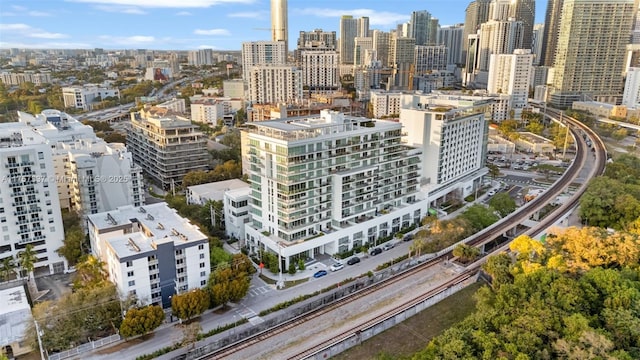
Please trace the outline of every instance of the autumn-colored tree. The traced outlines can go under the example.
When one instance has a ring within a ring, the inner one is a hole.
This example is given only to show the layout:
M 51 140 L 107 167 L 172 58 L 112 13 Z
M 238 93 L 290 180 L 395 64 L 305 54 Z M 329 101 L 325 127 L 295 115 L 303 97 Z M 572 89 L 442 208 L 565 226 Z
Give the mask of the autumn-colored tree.
M 529 132 L 533 133 L 537 135 L 541 135 L 544 130 L 544 125 L 538 121 L 532 121 L 527 124 L 526 129 Z
M 120 327 L 120 334 L 125 338 L 146 334 L 152 331 L 162 324 L 165 318 L 164 312 L 160 306 L 156 305 L 152 305 L 140 308 L 131 308 L 127 310 L 126 315 Z
M 83 257 L 76 267 L 77 273 L 76 271 L 73 283 L 74 289 L 87 288 L 92 288 L 104 286 L 108 281 L 108 276 L 106 271 L 104 262 L 92 255 L 88 255 Z
M 238 301 L 245 297 L 248 292 L 250 285 L 250 274 L 256 271 L 247 256 L 243 254 L 235 254 L 230 264 L 219 264 L 217 268 L 211 273 L 208 281 L 207 288 L 210 294 L 213 305 L 224 305 L 230 301 Z
M 198 316 L 208 309 L 210 301 L 209 294 L 205 291 L 201 289 L 194 289 L 190 291 L 182 294 L 176 294 L 171 298 L 171 302 L 173 315 L 182 320 L 188 320 Z

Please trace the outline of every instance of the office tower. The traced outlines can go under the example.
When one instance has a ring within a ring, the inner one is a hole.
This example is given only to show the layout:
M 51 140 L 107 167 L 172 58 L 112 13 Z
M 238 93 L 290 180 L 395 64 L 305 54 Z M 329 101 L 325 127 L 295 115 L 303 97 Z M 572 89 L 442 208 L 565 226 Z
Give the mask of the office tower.
M 420 46 L 416 44 L 414 52 L 414 63 L 416 75 L 420 75 L 430 73 L 435 70 L 447 70 L 448 48 L 444 45 Z
M 479 35 L 476 33 L 468 36 L 466 40 L 466 51 L 465 66 L 463 76 L 463 85 L 468 86 L 472 84 L 474 80 L 474 75 L 477 69 L 478 52 L 479 42 Z
M 491 55 L 487 89 L 490 94 L 506 94 L 511 96 L 510 108 L 514 111 L 513 119 L 520 119 L 522 111 L 528 104 L 528 97 L 533 68 L 532 64 L 534 56 L 529 49 L 517 49 L 511 54 L 495 54 Z
M 448 53 L 447 64 L 459 64 L 465 62 L 461 59 L 463 44 L 464 24 L 455 24 L 457 25 L 447 26 L 439 29 L 438 33 L 438 37 L 437 44 L 445 45 L 448 49 Z
M 92 253 L 104 263 L 109 280 L 114 283 L 122 300 L 134 295 L 141 305 L 157 305 L 167 308 L 171 306 L 171 297 L 176 294 L 180 294 L 205 286 L 211 270 L 209 251 L 209 239 L 200 230 L 187 219 L 178 215 L 176 210 L 168 207 L 167 203 L 161 202 L 140 207 L 124 206 L 111 211 L 89 215 L 87 221 Z
M 163 188 L 168 190 L 182 183 L 183 178 L 189 171 L 207 170 L 209 165 L 209 156 L 206 146 L 206 138 L 190 120 L 174 116 L 157 118 L 149 117 L 145 118 L 141 112 L 131 113 L 131 120 L 130 125 L 127 129 L 127 147 L 132 152 L 134 162 L 142 167 L 145 174 L 155 181 Z
M 622 104 L 630 108 L 640 108 L 640 68 L 633 67 L 627 69 L 627 75 L 625 83 Z
M 481 24 L 489 20 L 489 9 L 491 0 L 477 0 L 470 2 L 465 11 L 465 17 L 463 39 L 463 43 L 462 58 L 463 60 L 468 58 L 467 51 L 469 43 L 468 39 L 470 35 L 475 35 L 479 29 Z M 466 73 L 469 73 L 468 69 Z
M 350 65 L 354 64 L 355 37 L 367 37 L 369 32 L 369 17 L 362 17 L 358 19 L 354 19 L 353 16 L 347 15 L 343 15 L 340 20 L 340 37 L 339 42 L 340 64 L 343 65 Z
M 244 42 L 242 45 L 242 61 L 243 79 L 245 82 L 246 86 L 250 86 L 249 82 L 249 74 L 253 66 L 269 64 L 282 65 L 286 64 L 287 56 L 285 43 L 281 41 L 256 41 L 254 42 Z
M 272 41 L 283 41 L 284 43 L 285 54 L 288 54 L 288 17 L 287 0 L 271 0 L 271 21 Z
M 560 22 L 564 0 L 548 0 L 545 16 L 545 20 L 542 41 L 543 42 L 539 64 L 545 66 L 554 66 L 554 62 L 560 26 Z
M 636 11 L 636 15 L 632 31 L 631 38 L 631 44 L 640 44 L 640 8 Z
M 383 238 L 413 224 L 426 214 L 419 189 L 420 151 L 401 145 L 402 127 L 398 122 L 379 120 L 374 122 L 366 118 L 348 116 L 337 112 L 324 110 L 318 115 L 251 123 L 254 127 L 243 130 L 246 141 L 242 142 L 251 169 L 247 175 L 252 188 L 250 205 L 252 221 L 245 227 L 247 248 L 250 254 L 256 254 L 260 248 L 282 256 L 284 270 L 296 259 L 309 257 L 313 258 L 320 254 L 332 255 L 349 251 Z
M 373 37 L 356 37 L 354 40 L 354 65 L 359 66 L 363 65 L 367 66 L 370 64 L 365 62 L 366 54 L 367 50 L 373 50 Z
M 534 65 L 541 65 L 542 60 L 543 42 L 544 24 L 534 24 L 533 37 L 532 52 L 534 55 Z
M 512 16 L 511 11 L 512 13 L 512 0 L 492 0 L 489 6 L 489 16 L 488 20 L 506 21 Z
M 562 108 L 568 106 L 574 101 L 579 100 L 582 95 L 597 96 L 613 96 L 622 94 L 626 48 L 637 8 L 637 3 L 633 0 L 564 0 L 555 58 L 554 92 L 551 96 L 551 103 Z
M 3 180 L 0 184 L 0 220 L 1 224 L 0 239 L 1 259 L 11 258 L 18 264 L 18 255 L 28 245 L 32 245 L 37 257 L 33 269 L 40 270 L 46 269 L 47 274 L 62 273 L 68 266 L 67 261 L 55 251 L 63 246 L 64 232 L 56 183 L 57 178 L 52 157 L 51 145 L 35 134 L 32 128 L 21 123 L 0 123 L 0 174 Z
M 377 58 L 381 63 L 383 67 L 389 66 L 389 51 L 390 47 L 391 39 L 390 33 L 378 30 L 373 30 L 373 48 L 376 52 Z
M 408 24 L 408 30 L 407 37 L 414 38 L 416 42 L 416 45 L 431 45 L 436 43 L 436 38 L 432 36 L 434 30 L 437 32 L 437 18 L 435 24 L 430 21 L 432 20 L 431 14 L 425 10 L 421 11 L 416 11 L 412 12 L 410 20 Z M 435 28 L 433 30 L 434 24 Z
M 337 90 L 339 86 L 338 67 L 338 53 L 334 50 L 323 50 L 313 51 L 303 50 L 300 54 L 300 68 L 302 71 L 302 86 L 308 88 L 310 92 L 316 93 Z
M 388 90 L 395 89 L 411 89 L 413 86 L 414 64 L 415 56 L 414 52 L 415 44 L 415 39 L 402 37 L 393 36 L 391 40 L 390 52 L 389 56 L 392 69 L 393 69 L 393 79 L 392 84 Z
M 490 55 L 495 54 L 511 54 L 516 49 L 522 48 L 522 39 L 523 29 L 522 22 L 518 21 L 501 21 L 491 20 L 480 25 L 478 56 L 478 71 L 488 71 L 489 65 Z
M 510 16 L 517 21 L 521 21 L 523 25 L 523 36 L 521 48 L 528 49 L 532 49 L 533 39 L 533 33 L 535 18 L 535 0 L 513 0 L 510 9 Z
M 303 84 L 302 71 L 291 65 L 269 65 L 260 65 L 252 67 L 249 73 L 249 100 L 253 103 L 257 104 L 282 103 L 288 104 L 301 101 L 303 98 Z

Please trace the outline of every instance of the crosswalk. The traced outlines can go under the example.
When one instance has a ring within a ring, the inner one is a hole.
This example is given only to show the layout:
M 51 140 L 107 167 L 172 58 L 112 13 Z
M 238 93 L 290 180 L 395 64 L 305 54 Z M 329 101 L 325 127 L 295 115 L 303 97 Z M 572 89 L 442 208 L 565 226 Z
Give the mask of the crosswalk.
M 264 286 L 256 287 L 252 285 L 249 289 L 247 296 L 252 297 L 254 297 L 262 295 L 267 293 L 273 290 L 273 288 L 269 286 Z

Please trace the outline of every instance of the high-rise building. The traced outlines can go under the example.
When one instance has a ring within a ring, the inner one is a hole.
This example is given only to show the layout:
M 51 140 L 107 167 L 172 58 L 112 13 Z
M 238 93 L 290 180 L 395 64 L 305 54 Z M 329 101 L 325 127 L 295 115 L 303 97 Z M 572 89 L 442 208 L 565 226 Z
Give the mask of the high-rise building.
M 534 55 L 534 65 L 541 65 L 542 60 L 543 42 L 544 24 L 534 24 L 533 37 L 532 52 Z
M 390 42 L 391 37 L 390 33 L 379 30 L 373 30 L 373 48 L 376 52 L 377 58 L 381 63 L 383 67 L 388 67 L 390 62 L 389 57 L 390 48 L 391 40 Z
M 560 21 L 564 0 L 548 0 L 545 17 L 542 41 L 543 42 L 539 64 L 543 66 L 554 66 L 554 62 L 560 26 Z
M 252 67 L 249 73 L 249 101 L 256 104 L 283 103 L 289 103 L 298 102 L 303 99 L 303 85 L 302 70 L 290 65 L 259 65 Z
M 416 45 L 432 45 L 436 43 L 436 38 L 432 37 L 432 28 L 434 25 L 431 20 L 432 20 L 431 14 L 425 10 L 420 11 L 416 11 L 412 12 L 410 20 L 409 20 L 407 37 L 414 38 Z M 437 18 L 435 25 L 437 31 Z
M 340 65 L 350 65 L 354 64 L 355 37 L 367 37 L 369 32 L 369 17 L 363 17 L 356 19 L 349 15 L 343 15 L 340 20 L 340 30 L 339 47 Z
M 300 52 L 300 68 L 302 71 L 302 83 L 303 87 L 307 87 L 310 91 L 316 93 L 337 90 L 339 86 L 338 67 L 338 54 L 335 50 L 313 51 L 304 50 Z
M 464 62 L 468 58 L 467 51 L 469 44 L 469 35 L 475 35 L 480 28 L 480 24 L 481 24 L 489 20 L 489 9 L 491 0 L 475 0 L 468 5 L 465 11 L 465 17 L 463 37 L 463 48 L 461 56 Z M 467 69 L 467 73 L 471 72 Z
M 261 250 L 281 255 L 283 270 L 297 259 L 313 258 L 320 254 L 332 255 L 349 251 L 391 235 L 419 221 L 427 212 L 419 189 L 420 151 L 401 144 L 402 126 L 398 122 L 352 117 L 336 112 L 323 110 L 320 115 L 252 123 L 253 128 L 244 130 L 243 147 L 250 165 L 248 177 L 252 190 L 249 203 L 252 221 L 245 226 L 247 250 L 253 255 Z
M 373 117 L 378 119 L 391 116 L 399 116 L 401 105 L 401 98 L 402 92 L 398 91 L 394 91 L 372 90 L 370 93 L 370 102 L 372 109 L 372 113 Z
M 3 180 L 0 184 L 0 237 L 0 259 L 13 258 L 14 263 L 18 263 L 18 255 L 28 245 L 32 245 L 37 257 L 34 266 L 35 270 L 44 270 L 49 273 L 61 273 L 67 269 L 67 262 L 56 250 L 63 246 L 64 232 L 56 183 L 56 176 L 52 154 L 51 145 L 35 134 L 32 128 L 16 122 L 0 124 L 0 174 Z
M 521 48 L 526 49 L 532 49 L 533 41 L 533 33 L 535 18 L 535 0 L 512 0 L 510 11 L 510 16 L 517 21 L 521 21 L 523 25 L 523 36 Z
M 623 96 L 622 104 L 630 108 L 640 108 L 640 68 L 628 68 L 626 78 Z
M 522 48 L 522 22 L 518 21 L 503 21 L 492 20 L 483 23 L 480 27 L 478 54 L 478 71 L 488 71 L 489 67 L 489 62 L 491 54 L 511 54 L 516 49 Z
M 533 68 L 532 64 L 534 56 L 529 49 L 517 49 L 511 54 L 495 54 L 491 55 L 487 89 L 490 94 L 506 94 L 511 96 L 511 101 L 510 106 L 514 113 L 514 119 L 520 119 L 522 111 L 528 104 L 528 97 Z
M 391 39 L 391 43 L 389 56 L 392 69 L 393 69 L 393 81 L 388 90 L 395 89 L 403 90 L 413 86 L 413 75 L 415 71 L 414 67 L 415 53 L 415 38 L 398 37 L 394 35 Z
M 569 106 L 572 101 L 580 100 L 581 95 L 598 96 L 618 96 L 622 93 L 626 46 L 628 45 L 634 17 L 638 6 L 635 0 L 564 0 L 561 17 L 555 59 L 554 91 L 551 95 L 551 103 L 560 107 Z
M 418 75 L 426 74 L 436 70 L 446 70 L 447 66 L 448 52 L 448 48 L 444 45 L 420 46 L 416 45 L 414 50 L 415 58 L 414 63 L 415 73 Z
M 242 45 L 242 60 L 243 78 L 246 86 L 251 86 L 248 82 L 251 69 L 253 66 L 270 64 L 279 65 L 285 65 L 287 60 L 286 46 L 284 42 L 280 41 L 255 41 L 253 42 L 244 42 Z
M 455 24 L 457 25 L 448 26 L 440 28 L 438 32 L 438 37 L 437 44 L 445 45 L 448 50 L 447 64 L 459 64 L 464 62 L 461 57 L 462 53 L 463 44 L 464 24 Z
M 210 65 L 214 65 L 213 53 L 213 49 L 201 49 L 199 50 L 189 51 L 188 56 L 188 61 L 189 65 L 197 66 Z
M 271 0 L 271 21 L 272 41 L 280 41 L 284 42 L 285 54 L 288 54 L 288 17 L 287 0 Z
M 145 174 L 154 180 L 165 189 L 181 184 L 184 176 L 191 171 L 208 169 L 209 158 L 206 146 L 206 137 L 187 119 L 175 116 L 159 118 L 148 117 L 144 118 L 141 112 L 131 113 L 131 120 L 130 125 L 127 129 L 127 147 L 132 152 L 134 162 L 142 167 Z
M 367 50 L 373 50 L 373 37 L 356 37 L 354 40 L 354 65 L 359 66 L 367 66 L 371 64 L 366 61 L 365 62 Z
M 295 65 L 301 66 L 301 53 L 304 51 L 310 52 L 311 51 L 318 51 L 322 52 L 331 51 L 337 51 L 337 45 L 336 32 L 334 31 L 328 32 L 321 29 L 317 29 L 313 31 L 300 31 L 300 32 L 297 44 L 297 48 L 294 52 Z

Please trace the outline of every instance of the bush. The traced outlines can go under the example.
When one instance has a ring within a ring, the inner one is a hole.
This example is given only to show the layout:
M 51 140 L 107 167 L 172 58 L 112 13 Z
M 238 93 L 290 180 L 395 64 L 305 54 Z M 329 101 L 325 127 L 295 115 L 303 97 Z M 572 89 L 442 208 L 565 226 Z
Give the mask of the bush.
M 298 267 L 300 271 L 302 271 L 306 269 L 304 260 L 303 259 L 299 259 L 298 262 Z
M 291 276 L 292 275 L 296 273 L 296 266 L 294 262 L 290 262 L 288 270 L 288 272 Z

